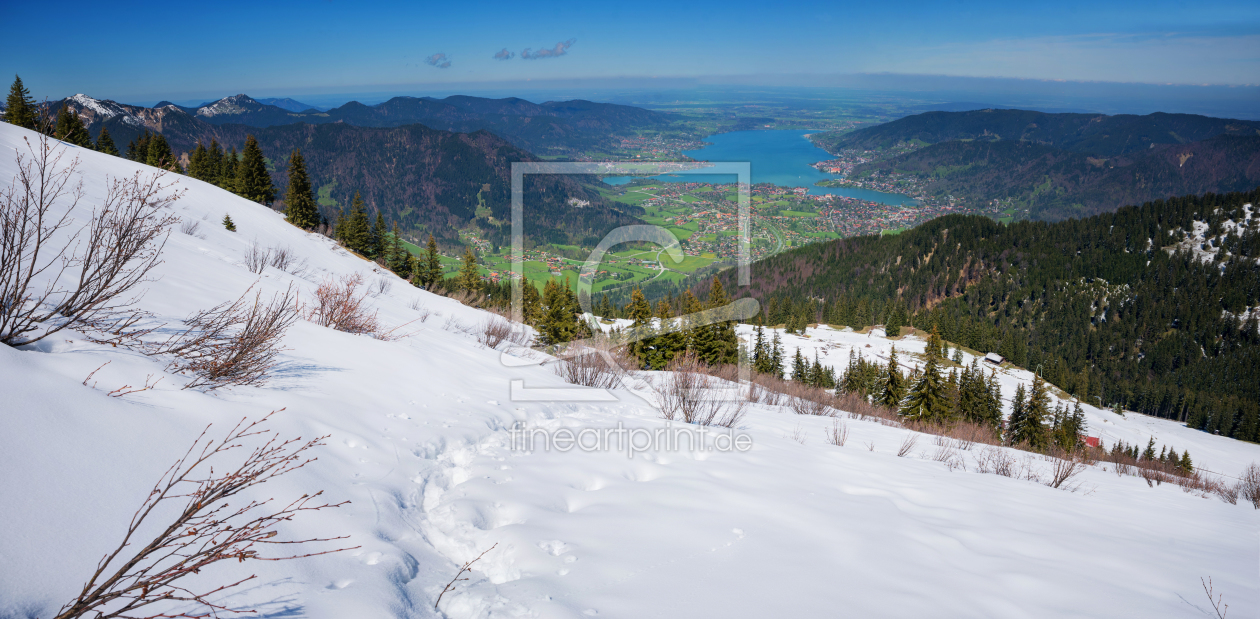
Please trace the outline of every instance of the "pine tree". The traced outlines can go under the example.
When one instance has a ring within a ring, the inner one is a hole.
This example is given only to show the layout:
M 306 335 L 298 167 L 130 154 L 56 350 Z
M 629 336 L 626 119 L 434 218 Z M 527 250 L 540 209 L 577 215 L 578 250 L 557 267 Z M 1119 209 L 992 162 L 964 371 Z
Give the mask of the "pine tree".
M 338 232 L 340 238 L 347 248 L 362 255 L 367 256 L 370 251 L 370 230 L 365 205 L 357 191 L 353 198 L 349 216 L 343 221 Z
M 100 152 L 114 156 L 121 156 L 107 128 L 102 127 L 100 134 L 98 136 L 94 149 Z
M 62 105 L 58 112 L 55 129 L 55 137 L 65 142 L 76 146 L 88 148 L 92 147 L 90 136 L 78 115 L 69 109 L 69 105 Z
M 798 347 L 794 353 L 790 378 L 796 382 L 806 382 L 806 370 L 804 360 Z
M 890 313 L 889 317 L 885 325 L 886 336 L 890 338 L 901 336 L 901 327 L 905 326 L 906 318 L 904 309 L 899 302 Z
M 1178 466 L 1183 473 L 1188 475 L 1194 473 L 1194 467 L 1188 451 L 1188 449 L 1181 454 Z
M 480 292 L 482 288 L 483 283 L 476 257 L 471 246 L 466 247 L 458 280 L 460 289 L 471 292 Z
M 20 78 L 16 75 L 6 101 L 6 109 L 3 115 L 3 120 L 10 124 L 33 130 L 37 129 L 38 117 L 35 101 L 31 98 L 29 90 L 25 88 Z
M 922 375 L 912 384 L 900 405 L 899 414 L 904 418 L 933 423 L 941 423 L 948 420 L 949 404 L 945 386 L 939 373 L 935 356 L 929 356 Z
M 292 224 L 304 230 L 310 230 L 319 225 L 319 213 L 316 201 L 300 150 L 294 150 L 290 157 L 288 175 L 288 186 L 284 197 L 286 219 Z
M 225 156 L 220 174 L 219 186 L 234 193 L 240 194 L 238 179 L 238 174 L 240 166 L 240 158 L 234 146 L 230 150 Z
M 1153 436 L 1151 436 L 1147 446 L 1141 455 L 1141 459 L 1145 461 L 1151 461 L 1155 459 L 1154 442 Z
M 771 347 L 770 368 L 772 374 L 778 378 L 782 378 L 785 370 L 784 363 L 784 355 L 780 336 L 778 331 L 774 329 Z
M 236 232 L 236 227 L 229 215 L 225 215 L 223 222 L 225 229 L 232 232 Z
M 255 137 L 251 133 L 247 138 L 237 170 L 237 193 L 246 199 L 263 204 L 270 204 L 275 198 L 275 192 L 270 176 L 267 171 L 265 158 Z

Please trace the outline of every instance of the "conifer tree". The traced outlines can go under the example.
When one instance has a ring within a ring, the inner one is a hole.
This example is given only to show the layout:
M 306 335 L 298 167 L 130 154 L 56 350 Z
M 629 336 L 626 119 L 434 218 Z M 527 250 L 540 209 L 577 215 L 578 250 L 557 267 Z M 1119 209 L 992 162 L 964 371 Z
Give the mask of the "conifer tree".
M 1046 384 L 1039 375 L 1035 375 L 1031 391 L 1027 395 L 1027 401 L 1022 415 L 1017 425 L 1012 421 L 1011 436 L 1011 444 L 1027 443 L 1033 450 L 1040 450 L 1046 447 L 1048 442 L 1048 434 L 1046 424 L 1047 419 L 1050 415 L 1048 388 Z
M 732 364 L 737 363 L 738 340 L 735 332 L 733 320 L 722 320 L 703 327 L 703 333 L 697 333 L 695 346 L 698 356 L 709 365 Z M 729 301 L 718 278 L 714 277 L 712 281 L 707 306 L 708 310 L 718 310 L 726 307 Z
M 929 355 L 922 375 L 910 386 L 898 412 L 902 417 L 926 422 L 941 423 L 948 420 L 949 412 L 949 403 L 944 383 L 939 373 L 936 356 Z
M 368 256 L 373 259 L 378 261 L 384 259 L 387 245 L 386 238 L 386 230 L 383 215 L 378 209 L 375 221 L 370 230 L 370 252 Z
M 778 378 L 782 378 L 785 371 L 782 345 L 780 336 L 778 331 L 774 329 L 771 345 L 770 365 L 771 373 Z
M 78 115 L 70 110 L 68 105 L 62 105 L 58 112 L 55 129 L 55 137 L 65 142 L 76 146 L 88 148 L 92 147 L 90 136 Z
M 1194 467 L 1188 451 L 1188 449 L 1181 454 L 1178 466 L 1183 473 L 1188 475 L 1194 473 Z
M 236 232 L 236 227 L 229 215 L 225 215 L 223 222 L 225 229 L 232 232 Z
M 1008 443 L 1015 444 L 1014 435 L 1015 429 L 1022 426 L 1026 411 L 1026 389 L 1022 383 L 1016 387 L 1012 402 L 1012 412 L 1006 426 Z
M 338 230 L 338 235 L 347 248 L 362 255 L 367 256 L 370 251 L 370 230 L 365 205 L 357 191 L 353 196 L 350 214 L 342 223 L 342 229 Z
M 294 150 L 290 157 L 288 175 L 288 186 L 284 198 L 286 219 L 292 224 L 304 230 L 311 230 L 320 224 L 319 212 L 309 179 L 300 150 Z
M 891 407 L 899 407 L 905 396 L 905 379 L 899 368 L 896 349 L 893 345 L 890 355 L 889 362 L 886 369 L 879 376 L 875 394 L 875 403 Z
M 471 246 L 467 246 L 465 250 L 458 282 L 461 289 L 470 292 L 480 292 L 482 288 L 483 283 L 476 257 Z
M 95 150 L 107 154 L 114 156 L 121 156 L 107 128 L 102 127 L 95 146 Z
M 537 326 L 541 323 L 542 317 L 541 296 L 536 286 L 527 280 L 523 282 L 522 296 L 522 318 L 526 324 Z
M 225 156 L 220 173 L 220 179 L 218 184 L 223 188 L 240 195 L 238 180 L 238 174 L 240 166 L 240 158 L 234 146 L 230 150 Z
M 640 289 L 637 287 L 632 290 L 630 302 L 626 312 L 627 318 L 633 321 L 631 328 L 629 350 L 638 360 L 640 367 L 644 367 L 652 347 L 654 332 L 651 307 Z
M 1155 459 L 1154 444 L 1154 440 L 1152 435 L 1149 440 L 1148 444 L 1141 456 L 1141 459 L 1145 461 L 1151 461 Z
M 28 89 L 24 85 L 19 76 L 15 75 L 15 79 L 6 100 L 6 109 L 3 116 L 4 122 L 28 129 L 36 130 L 38 121 L 38 115 L 35 102 L 31 97 Z
M 434 237 L 430 234 L 427 242 L 426 253 L 423 264 L 421 268 L 422 276 L 426 289 L 433 290 L 435 286 L 441 283 L 443 279 L 443 269 L 440 261 L 440 257 Z M 537 295 L 537 289 L 535 288 L 534 294 Z M 527 288 L 532 286 L 526 283 Z
M 399 228 L 396 222 L 390 235 L 389 249 L 387 253 L 388 268 L 401 276 L 405 278 L 410 276 L 409 264 L 414 261 L 409 251 L 404 247 Z
M 545 285 L 542 299 L 543 317 L 538 327 L 542 343 L 548 345 L 557 345 L 583 337 L 587 334 L 583 324 L 577 320 L 578 311 L 577 298 L 569 286 L 567 280 L 562 284 L 550 278 Z
M 804 361 L 799 348 L 797 348 L 794 355 L 790 377 L 793 381 L 805 383 L 806 381 L 806 370 Z
M 147 142 L 147 145 L 144 163 L 151 166 L 163 169 L 172 170 L 178 165 L 172 152 L 165 138 L 161 133 L 154 134 Z
M 236 178 L 237 182 L 237 193 L 246 199 L 266 205 L 275 200 L 275 191 L 269 174 L 267 170 L 265 158 L 255 137 L 251 133 L 247 138 L 237 170 Z

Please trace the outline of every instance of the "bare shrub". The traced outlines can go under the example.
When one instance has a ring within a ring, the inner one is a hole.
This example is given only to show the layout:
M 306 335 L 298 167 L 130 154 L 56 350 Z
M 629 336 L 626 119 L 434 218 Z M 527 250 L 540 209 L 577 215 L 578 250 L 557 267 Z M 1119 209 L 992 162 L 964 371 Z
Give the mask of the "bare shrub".
M 692 351 L 675 357 L 666 368 L 667 372 L 655 387 L 664 419 L 678 419 L 686 423 L 732 427 L 745 415 L 746 400 L 738 399 L 731 401 L 724 400 L 724 390 L 718 389 L 717 380 L 704 372 L 705 366 Z
M 903 457 L 909 453 L 914 447 L 918 439 L 918 435 L 912 432 L 913 433 L 908 433 L 899 448 L 897 454 L 898 457 Z
M 873 452 L 875 449 L 875 445 L 873 441 L 869 442 L 865 443 L 868 448 L 868 451 Z
M 1240 476 L 1240 481 L 1237 487 L 1241 496 L 1246 500 L 1251 502 L 1256 509 L 1260 509 L 1260 467 L 1253 463 L 1244 470 Z
M 434 609 L 438 609 L 441 600 L 445 593 L 453 591 L 455 587 L 456 582 L 469 580 L 466 578 L 460 578 L 464 572 L 471 572 L 471 565 L 481 559 L 487 553 L 497 547 L 497 542 L 476 557 L 464 563 L 450 582 L 444 588 L 435 601 Z
M 789 406 L 796 414 L 816 416 L 834 416 L 835 410 L 829 405 L 830 395 L 824 390 L 813 388 L 798 384 L 793 387 L 788 400 Z
M 464 305 L 475 307 L 481 307 L 485 299 L 483 295 L 469 290 L 458 290 L 445 295 L 450 298 Z
M 389 279 L 383 278 L 378 278 L 372 288 L 374 295 L 378 296 L 386 294 L 392 289 L 392 283 Z
M 965 470 L 965 462 L 963 458 L 954 448 L 951 441 L 946 440 L 938 444 L 938 448 L 932 456 L 932 460 L 943 463 L 950 471 L 957 469 L 961 469 Z
M 463 324 L 458 321 L 456 317 L 452 313 L 447 319 L 443 327 L 444 330 L 455 332 L 466 332 L 467 328 Z
M 1045 484 L 1051 487 L 1058 489 L 1084 471 L 1086 467 L 1079 454 L 1066 452 L 1061 449 L 1054 449 L 1047 458 L 1051 465 L 1051 473 L 1050 478 Z M 1066 489 L 1074 489 L 1071 485 Z
M 129 295 L 159 263 L 169 227 L 179 219 L 164 210 L 182 195 L 161 182 L 161 173 L 143 179 L 138 172 L 131 177 L 108 179 L 104 201 L 94 209 L 86 227 L 53 246 L 53 238 L 71 223 L 71 215 L 83 196 L 82 184 L 70 184 L 77 171 L 78 159 L 63 164 L 65 148 L 42 133 L 33 143 L 26 138 L 28 154 L 16 154 L 16 173 L 11 183 L 0 191 L 0 343 L 15 346 L 33 343 L 69 327 L 84 331 L 91 340 L 118 343 L 140 337 L 134 326 L 147 315 L 133 307 L 140 297 Z M 46 283 L 40 290 L 33 281 L 42 276 Z M 54 215 L 54 207 L 65 204 L 62 215 Z
M 478 334 L 478 341 L 482 344 L 490 348 L 495 348 L 510 337 L 513 330 L 511 323 L 501 317 L 492 315 L 482 324 Z
M 802 445 L 806 445 L 806 433 L 802 427 L 798 424 L 794 429 L 792 435 L 789 437 L 796 442 L 800 443 Z
M 200 229 L 200 221 L 194 220 L 183 220 L 180 224 L 179 231 L 184 234 L 191 236 L 197 236 Z
M 1210 576 L 1205 583 L 1201 577 L 1201 583 L 1206 594 L 1218 618 L 1219 619 L 1225 619 L 1227 613 L 1228 605 L 1223 603 L 1223 594 L 1214 594 L 1214 589 Z
M 828 434 L 827 439 L 830 444 L 843 447 L 847 442 L 849 434 L 849 430 L 847 426 L 844 422 L 836 420 Z
M 314 460 L 306 452 L 325 443 L 326 436 L 303 442 L 299 439 L 281 440 L 261 426 L 271 415 L 247 424 L 242 420 L 219 443 L 207 438 L 208 426 L 182 457 L 165 472 L 133 516 L 121 543 L 100 561 L 76 598 L 63 606 L 55 619 L 138 617 L 142 611 L 150 618 L 217 616 L 218 612 L 247 613 L 209 600 L 256 577 L 252 575 L 228 584 L 207 584 L 195 591 L 179 581 L 222 561 L 288 560 L 350 550 L 345 548 L 298 554 L 289 551 L 273 557 L 261 554 L 266 545 L 300 545 L 346 539 L 342 537 L 277 540 L 278 527 L 303 513 L 342 506 L 347 503 L 318 503 L 322 491 L 302 496 L 282 507 L 270 506 L 271 500 L 234 500 L 237 494 L 299 469 Z M 265 439 L 263 445 L 254 448 L 237 467 L 221 474 L 212 467 L 246 443 Z M 147 606 L 171 602 L 198 605 L 206 610 L 191 614 Z M 140 536 L 157 529 L 153 539 L 141 545 L 136 543 Z M 155 521 L 171 511 L 176 515 L 168 522 Z M 168 511 L 167 505 L 182 502 L 184 507 Z
M 1019 472 L 1017 476 L 1028 481 L 1040 483 L 1040 475 L 1034 462 L 1032 455 L 1026 455 L 1023 459 L 1018 462 L 1019 466 Z
M 623 370 L 607 350 L 595 347 L 571 345 L 554 365 L 555 372 L 567 382 L 588 387 L 607 389 L 618 386 Z M 671 415 L 666 419 L 673 419 Z
M 269 265 L 277 269 L 288 273 L 297 277 L 304 275 L 308 268 L 308 263 L 306 259 L 299 259 L 289 247 L 284 246 L 269 249 L 270 254 Z
M 1004 449 L 997 447 L 986 447 L 977 457 L 977 471 L 984 473 L 991 473 L 1008 477 L 1016 477 L 1014 457 Z
M 369 310 L 365 302 L 367 294 L 358 291 L 363 282 L 362 276 L 356 273 L 342 277 L 340 281 L 330 278 L 321 283 L 315 292 L 315 303 L 304 312 L 303 318 L 318 325 L 353 334 L 376 335 L 382 330 L 376 312 Z
M 261 274 L 271 261 L 271 254 L 270 249 L 262 247 L 256 241 L 251 242 L 244 256 L 244 266 L 252 273 L 257 274 Z
M 185 321 L 189 328 L 152 349 L 150 354 L 173 354 L 176 358 L 166 369 L 194 377 L 184 388 L 205 388 L 212 390 L 227 386 L 261 385 L 275 366 L 284 334 L 297 318 L 296 296 L 291 287 L 285 293 L 275 295 L 265 304 L 259 291 L 250 299 L 248 290 L 238 300 L 197 313 Z
M 1167 475 L 1161 471 L 1150 467 L 1139 466 L 1137 469 L 1138 475 L 1151 487 L 1161 484 L 1167 479 Z

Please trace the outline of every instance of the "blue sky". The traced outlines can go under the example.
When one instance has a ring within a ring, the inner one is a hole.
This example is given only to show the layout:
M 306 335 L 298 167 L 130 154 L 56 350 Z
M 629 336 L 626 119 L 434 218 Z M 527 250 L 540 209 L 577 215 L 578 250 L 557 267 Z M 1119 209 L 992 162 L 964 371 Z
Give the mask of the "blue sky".
M 26 1 L 5 7 L 6 34 L 0 42 L 0 75 L 20 74 L 37 97 L 59 98 L 78 92 L 125 101 L 188 100 L 244 92 L 260 97 L 345 92 L 409 91 L 424 88 L 471 91 L 494 84 L 620 78 L 632 81 L 684 77 L 772 76 L 805 85 L 822 74 L 891 73 L 1081 81 L 1235 85 L 1260 85 L 1260 2 L 917 2 L 807 3 L 731 2 L 605 3 L 596 2 L 506 3 L 357 3 L 330 0 L 305 3 L 57 3 L 51 19 L 48 6 Z M 506 49 L 508 60 L 493 57 Z

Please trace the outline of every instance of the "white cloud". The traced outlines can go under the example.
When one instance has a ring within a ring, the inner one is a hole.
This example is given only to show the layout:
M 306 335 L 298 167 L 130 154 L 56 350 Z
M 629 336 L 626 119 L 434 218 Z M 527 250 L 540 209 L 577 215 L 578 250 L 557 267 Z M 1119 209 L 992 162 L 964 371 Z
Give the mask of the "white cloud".
M 445 69 L 451 67 L 451 62 L 445 53 L 436 53 L 424 59 L 427 64 L 441 69 Z
M 520 58 L 524 59 L 535 59 L 552 58 L 567 55 L 568 48 L 575 44 L 576 39 L 570 39 L 566 41 L 557 43 L 553 48 L 542 48 L 535 52 L 528 48 L 521 52 Z

